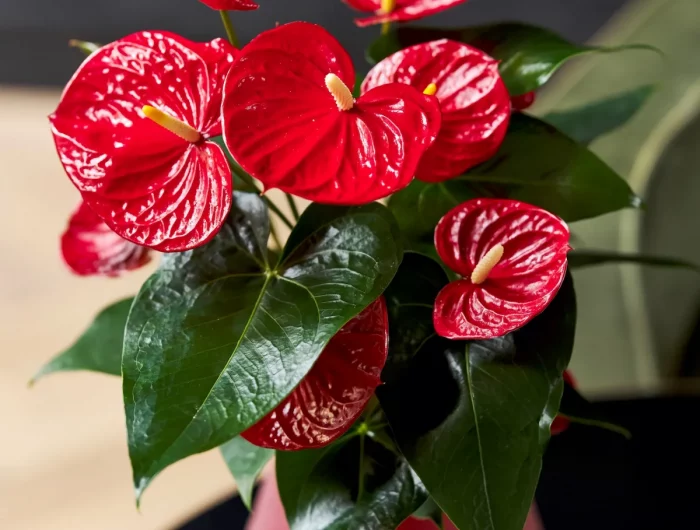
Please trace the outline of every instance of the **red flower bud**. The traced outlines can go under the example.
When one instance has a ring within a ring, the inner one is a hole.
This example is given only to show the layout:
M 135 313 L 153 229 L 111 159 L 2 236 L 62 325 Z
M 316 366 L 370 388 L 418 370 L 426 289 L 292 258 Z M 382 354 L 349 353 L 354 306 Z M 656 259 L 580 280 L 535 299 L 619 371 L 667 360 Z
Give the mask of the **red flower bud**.
M 231 172 L 221 147 L 207 139 L 221 134 L 220 115 L 221 91 L 224 76 L 232 64 L 236 50 L 223 40 L 217 39 L 209 43 L 194 43 L 169 33 L 144 31 L 124 38 L 100 48 L 88 57 L 70 81 L 51 120 L 55 143 L 62 163 L 69 177 L 93 211 L 116 233 L 132 242 L 163 251 L 179 251 L 199 246 L 213 237 L 223 223 L 230 209 L 232 193 Z
M 484 339 L 502 336 L 526 324 L 547 306 L 560 288 L 566 274 L 569 231 L 564 221 L 544 210 L 518 201 L 503 199 L 475 199 L 463 203 L 446 214 L 437 225 L 435 232 L 435 246 L 440 257 L 447 266 L 464 278 L 449 284 L 438 294 L 434 308 L 434 326 L 439 335 L 453 339 Z
M 438 134 L 441 118 L 437 100 L 411 87 L 397 83 L 375 88 L 355 101 L 350 90 L 355 81 L 355 72 L 350 57 L 336 40 L 320 26 L 297 21 L 263 33 L 246 46 L 226 81 L 223 105 L 224 137 L 231 154 L 244 169 L 263 183 L 266 189 L 275 188 L 317 202 L 349 205 L 366 203 L 385 197 L 410 184 L 421 157 Z
M 394 54 L 376 65 L 368 74 L 362 85 L 362 92 L 387 83 L 397 82 L 411 85 L 421 90 L 432 84 L 436 88 L 435 95 L 440 103 L 442 114 L 442 124 L 438 138 L 423 157 L 418 168 L 416 178 L 428 182 L 437 182 L 452 178 L 492 157 L 501 145 L 507 131 L 511 110 L 510 97 L 498 71 L 498 62 L 479 50 L 464 44 L 447 40 L 439 40 L 410 47 Z
M 534 104 L 536 97 L 536 93 L 533 91 L 521 95 L 512 97 L 511 101 L 513 109 L 517 111 L 521 111 L 525 110 Z
M 341 436 L 353 423 L 361 413 L 380 382 L 379 376 L 386 361 L 388 350 L 388 331 L 387 310 L 384 298 L 380 297 L 341 329 L 330 341 L 310 371 L 295 390 L 270 413 L 242 434 L 245 439 L 258 446 L 281 450 L 296 450 L 324 446 Z

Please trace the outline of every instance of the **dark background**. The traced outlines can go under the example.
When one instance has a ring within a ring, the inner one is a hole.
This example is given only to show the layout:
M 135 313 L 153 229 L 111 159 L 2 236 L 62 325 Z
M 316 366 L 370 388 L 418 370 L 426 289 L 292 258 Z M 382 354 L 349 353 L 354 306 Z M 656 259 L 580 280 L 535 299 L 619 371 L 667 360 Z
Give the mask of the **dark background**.
M 195 0 L 0 0 L 0 83 L 63 85 L 82 59 L 78 51 L 67 48 L 67 41 L 72 38 L 106 43 L 138 30 L 161 29 L 174 31 L 192 40 L 209 40 L 216 36 L 224 36 L 218 14 Z M 625 0 L 471 0 L 429 20 L 429 24 L 452 25 L 472 25 L 491 21 L 520 20 L 551 28 L 576 41 L 585 41 L 623 4 Z M 358 70 L 366 69 L 363 60 L 363 49 L 379 33 L 377 28 L 360 29 L 354 26 L 351 19 L 358 14 L 339 0 L 260 0 L 261 8 L 254 12 L 233 13 L 234 24 L 243 43 L 278 22 L 304 20 L 319 23 L 331 31 L 351 52 Z

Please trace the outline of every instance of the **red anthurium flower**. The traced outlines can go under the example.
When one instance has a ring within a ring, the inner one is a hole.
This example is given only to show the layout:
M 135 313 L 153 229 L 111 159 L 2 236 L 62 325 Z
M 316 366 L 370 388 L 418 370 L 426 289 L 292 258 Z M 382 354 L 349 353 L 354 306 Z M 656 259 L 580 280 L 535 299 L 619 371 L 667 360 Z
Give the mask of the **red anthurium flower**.
M 409 86 L 394 84 L 378 87 L 355 101 L 350 90 L 355 81 L 355 73 L 350 57 L 336 40 L 322 27 L 297 21 L 263 33 L 246 46 L 226 80 L 223 105 L 224 137 L 231 154 L 246 171 L 261 181 L 267 189 L 274 188 L 314 201 L 332 204 L 362 204 L 385 197 L 409 184 L 413 177 L 420 158 L 436 137 L 441 119 L 437 100 Z
M 387 310 L 384 298 L 380 297 L 341 329 L 330 341 L 310 371 L 295 390 L 270 413 L 241 435 L 255 445 L 281 450 L 297 450 L 327 445 L 347 431 L 360 414 L 380 383 L 379 377 L 386 360 L 388 351 L 388 331 Z
M 551 435 L 556 435 L 560 434 L 568 429 L 571 423 L 569 419 L 558 414 L 554 419 L 551 425 L 550 429 Z M 563 377 L 566 384 L 571 387 L 576 388 L 577 384 L 574 378 L 569 370 L 564 370 Z
M 55 113 L 50 117 L 57 149 L 64 169 L 87 203 L 110 228 L 129 241 L 163 251 L 179 251 L 199 246 L 213 237 L 223 223 L 230 208 L 232 193 L 231 172 L 221 147 L 207 139 L 221 134 L 219 114 L 224 75 L 230 69 L 237 51 L 223 40 L 217 39 L 209 43 L 193 43 L 173 34 L 146 31 L 134 34 L 102 47 L 87 58 L 68 84 Z
M 61 239 L 61 249 L 64 260 L 74 273 L 81 275 L 98 275 L 117 276 L 122 272 L 138 268 L 149 262 L 151 258 L 149 249 L 127 241 L 112 231 L 90 208 L 84 201 L 71 216 L 68 226 Z
M 569 232 L 567 225 L 555 215 L 534 206 L 513 200 L 497 199 L 474 199 L 466 202 L 454 208 L 441 219 L 435 230 L 435 243 L 438 254 L 445 264 L 464 278 L 446 285 L 435 300 L 433 320 L 436 332 L 440 335 L 452 339 L 484 339 L 502 336 L 524 325 L 538 314 L 549 304 L 562 284 L 566 273 Z
M 511 99 L 512 106 L 514 110 L 519 111 L 525 110 L 534 104 L 536 97 L 536 92 L 532 91 L 518 96 L 513 96 Z
M 412 46 L 396 53 L 377 64 L 369 73 L 362 84 L 362 93 L 388 83 L 397 82 L 411 85 L 421 89 L 433 83 L 435 95 L 440 102 L 443 120 L 438 138 L 421 160 L 416 177 L 427 182 L 439 182 L 456 176 L 468 169 L 491 158 L 499 148 L 507 131 L 511 110 L 510 97 L 498 71 L 498 62 L 479 50 L 464 44 L 447 40 L 440 40 Z
M 388 22 L 402 22 L 420 19 L 440 12 L 457 5 L 466 2 L 466 0 L 344 0 L 345 3 L 360 11 L 375 13 L 371 17 L 354 20 L 359 27 Z
M 229 10 L 233 11 L 238 10 L 255 10 L 259 7 L 257 3 L 251 0 L 199 0 L 204 4 L 213 9 L 218 10 Z

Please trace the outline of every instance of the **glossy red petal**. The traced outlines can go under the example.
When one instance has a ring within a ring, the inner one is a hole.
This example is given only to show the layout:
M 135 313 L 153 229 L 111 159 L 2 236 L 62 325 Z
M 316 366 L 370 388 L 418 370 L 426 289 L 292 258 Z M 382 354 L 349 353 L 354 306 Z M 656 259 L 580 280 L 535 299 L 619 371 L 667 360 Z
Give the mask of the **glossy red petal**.
M 440 12 L 467 1 L 465 0 L 396 0 L 396 7 L 392 12 L 387 14 L 381 13 L 381 0 L 343 0 L 352 7 L 360 11 L 376 13 L 370 17 L 355 20 L 356 24 L 361 27 L 386 22 L 402 22 L 420 19 Z
M 437 225 L 435 233 L 435 246 L 440 257 L 447 266 L 464 278 L 451 283 L 440 292 L 435 302 L 434 313 L 434 325 L 438 335 L 455 339 L 482 339 L 502 336 L 524 325 L 542 311 L 552 300 L 562 283 L 566 274 L 569 231 L 563 220 L 544 210 L 518 201 L 499 199 L 475 199 L 461 204 L 446 214 Z M 493 268 L 484 283 L 472 284 L 471 275 L 479 262 L 495 245 L 502 245 L 504 249 L 502 258 Z
M 362 93 L 377 86 L 395 82 L 407 84 L 423 91 L 431 82 L 437 85 L 436 96 L 440 102 L 442 114 L 442 124 L 438 138 L 422 158 L 416 177 L 427 182 L 437 182 L 454 177 L 492 157 L 501 145 L 507 131 L 511 110 L 510 96 L 498 72 L 498 62 L 479 50 L 465 44 L 447 40 L 440 40 L 412 46 L 396 53 L 377 64 L 369 73 L 362 84 Z
M 74 273 L 81 275 L 98 275 L 117 276 L 122 272 L 139 268 L 148 263 L 151 259 L 151 255 L 148 249 L 130 242 L 124 239 L 112 231 L 90 208 L 86 203 L 82 202 L 71 217 L 68 226 L 61 239 L 61 249 L 64 260 Z
M 380 297 L 341 329 L 330 341 L 310 371 L 295 390 L 270 413 L 252 427 L 242 433 L 243 437 L 255 445 L 281 450 L 297 450 L 325 446 L 347 431 L 360 414 L 380 383 L 380 374 L 386 360 L 388 351 L 388 331 L 387 310 L 384 298 Z
M 313 201 L 332 204 L 362 204 L 385 197 L 410 183 L 421 156 L 436 137 L 440 123 L 440 113 L 435 100 L 412 88 L 396 84 L 377 88 L 356 101 L 352 110 L 340 111 L 325 84 L 326 75 L 335 73 L 349 88 L 354 85 L 355 74 L 350 58 L 337 41 L 321 27 L 306 23 L 292 23 L 263 33 L 247 46 L 226 80 L 223 108 L 225 142 L 233 156 L 243 168 L 262 182 L 266 189 L 277 188 Z
M 226 217 L 230 196 L 231 177 L 226 160 L 218 147 L 203 141 L 193 145 L 144 117 L 141 107 L 150 105 L 195 128 L 205 139 L 222 134 L 219 116 L 223 81 L 238 51 L 221 39 L 206 43 L 194 43 L 172 34 L 160 32 L 140 32 L 105 46 L 87 58 L 67 86 L 57 109 L 51 118 L 56 147 L 67 174 L 89 204 L 115 232 L 134 242 L 163 250 L 184 250 L 203 243 L 214 234 Z M 200 203 L 195 207 L 191 201 L 196 198 Z
M 533 91 L 520 95 L 511 97 L 512 108 L 517 111 L 522 111 L 527 109 L 532 106 L 535 102 L 536 98 L 536 93 Z
M 218 10 L 241 10 L 245 11 L 258 9 L 258 4 L 251 0 L 199 0 L 204 4 L 213 9 Z

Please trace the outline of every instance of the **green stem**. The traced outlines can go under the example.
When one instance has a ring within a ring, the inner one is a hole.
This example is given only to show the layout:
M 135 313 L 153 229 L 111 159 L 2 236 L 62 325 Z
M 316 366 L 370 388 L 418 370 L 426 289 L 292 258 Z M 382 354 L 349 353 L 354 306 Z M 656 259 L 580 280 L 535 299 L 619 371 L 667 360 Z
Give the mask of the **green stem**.
M 558 415 L 569 420 L 570 422 L 588 426 L 598 427 L 621 435 L 629 441 L 632 437 L 630 431 L 620 426 L 605 421 L 590 419 L 567 415 L 560 412 Z
M 229 41 L 234 47 L 239 48 L 239 44 L 237 36 L 228 12 L 224 10 L 220 10 L 220 14 L 227 36 Z
M 360 453 L 359 466 L 358 489 L 357 503 L 359 503 L 364 494 L 364 483 L 365 479 L 364 466 L 365 438 L 365 434 L 360 435 L 360 448 L 359 455 Z
M 256 185 L 251 176 L 236 164 L 230 164 L 232 171 L 258 194 L 263 195 L 262 190 Z M 273 211 L 288 228 L 293 229 L 294 226 L 279 208 L 270 200 L 266 197 L 262 196 L 271 211 Z
M 295 221 L 298 221 L 300 217 L 300 214 L 294 199 L 292 195 L 288 193 L 286 193 L 286 198 L 291 210 Z

